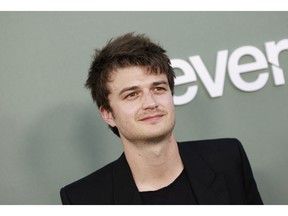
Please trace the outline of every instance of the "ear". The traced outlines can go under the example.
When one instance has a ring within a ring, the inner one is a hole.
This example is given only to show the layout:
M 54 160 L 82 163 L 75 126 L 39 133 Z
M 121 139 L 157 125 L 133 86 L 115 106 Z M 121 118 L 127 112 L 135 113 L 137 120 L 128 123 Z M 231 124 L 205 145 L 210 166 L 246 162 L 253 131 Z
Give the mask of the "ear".
M 99 110 L 102 117 L 105 122 L 112 127 L 115 127 L 116 125 L 114 121 L 114 119 L 113 115 L 111 111 L 109 111 L 101 106 Z

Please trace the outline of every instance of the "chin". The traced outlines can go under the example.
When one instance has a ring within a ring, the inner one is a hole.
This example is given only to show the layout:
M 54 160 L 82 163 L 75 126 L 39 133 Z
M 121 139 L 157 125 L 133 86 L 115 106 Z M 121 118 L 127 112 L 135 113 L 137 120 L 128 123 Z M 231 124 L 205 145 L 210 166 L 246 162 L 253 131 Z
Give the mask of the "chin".
M 162 141 L 170 137 L 172 134 L 171 130 L 167 131 L 163 131 L 159 132 L 153 131 L 152 132 L 147 134 L 144 136 L 143 135 L 143 140 L 145 140 L 150 143 L 157 143 Z

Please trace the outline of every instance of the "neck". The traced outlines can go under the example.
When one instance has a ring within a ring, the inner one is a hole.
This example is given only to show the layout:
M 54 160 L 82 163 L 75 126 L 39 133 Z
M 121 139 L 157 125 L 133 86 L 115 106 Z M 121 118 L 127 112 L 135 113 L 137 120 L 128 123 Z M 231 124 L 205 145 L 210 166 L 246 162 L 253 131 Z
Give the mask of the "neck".
M 156 142 L 129 143 L 129 142 L 123 143 L 125 155 L 133 175 L 136 184 L 140 192 L 141 191 L 156 190 L 166 186 L 173 182 L 176 179 L 183 169 L 183 164 L 179 152 L 177 143 L 175 138 L 176 137 L 172 136 L 168 139 L 166 139 L 156 143 Z

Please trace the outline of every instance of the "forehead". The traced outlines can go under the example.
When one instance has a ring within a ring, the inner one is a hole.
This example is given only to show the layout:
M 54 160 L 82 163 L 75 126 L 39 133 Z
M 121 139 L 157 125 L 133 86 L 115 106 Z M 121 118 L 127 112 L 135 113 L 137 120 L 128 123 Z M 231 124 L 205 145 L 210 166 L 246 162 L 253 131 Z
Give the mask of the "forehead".
M 116 70 L 111 73 L 110 80 L 108 83 L 108 87 L 113 89 L 117 88 L 123 88 L 128 86 L 135 85 L 140 86 L 150 84 L 156 81 L 166 81 L 167 83 L 167 77 L 165 73 L 154 73 L 148 70 L 148 68 L 142 67 L 128 67 L 126 68 L 121 68 Z

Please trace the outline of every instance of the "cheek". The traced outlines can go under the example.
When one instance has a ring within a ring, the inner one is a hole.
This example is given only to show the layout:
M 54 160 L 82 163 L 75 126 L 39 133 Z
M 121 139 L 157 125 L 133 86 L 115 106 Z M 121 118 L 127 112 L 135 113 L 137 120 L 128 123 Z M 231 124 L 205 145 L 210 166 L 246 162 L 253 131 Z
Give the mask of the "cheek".
M 168 96 L 164 98 L 163 99 L 161 103 L 166 107 L 172 109 L 174 109 L 174 104 L 173 97 L 169 96 Z
M 125 106 L 125 107 L 120 105 L 116 110 L 118 111 L 114 112 L 115 116 L 114 116 L 116 121 L 118 120 L 126 123 L 130 121 L 130 120 L 134 118 L 135 113 L 133 108 L 131 107 L 129 107 Z M 120 108 L 121 106 L 121 110 Z

